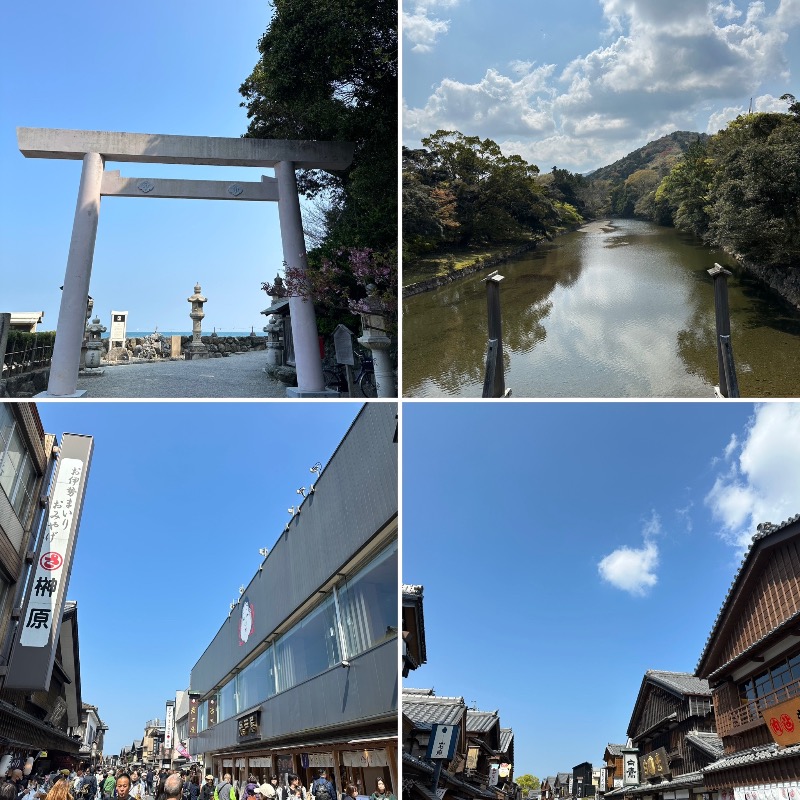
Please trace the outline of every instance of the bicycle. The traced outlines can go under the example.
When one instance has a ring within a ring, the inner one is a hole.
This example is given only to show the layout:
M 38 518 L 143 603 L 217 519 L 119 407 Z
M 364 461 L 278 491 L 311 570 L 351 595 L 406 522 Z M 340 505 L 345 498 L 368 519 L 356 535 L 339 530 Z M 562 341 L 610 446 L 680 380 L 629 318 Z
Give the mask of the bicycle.
M 375 381 L 374 364 L 372 357 L 364 355 L 359 358 L 359 371 L 353 382 L 358 388 L 364 397 L 372 398 L 377 397 L 377 386 Z M 323 369 L 325 388 L 347 395 L 349 390 L 345 365 L 337 364 L 334 369 L 328 368 Z

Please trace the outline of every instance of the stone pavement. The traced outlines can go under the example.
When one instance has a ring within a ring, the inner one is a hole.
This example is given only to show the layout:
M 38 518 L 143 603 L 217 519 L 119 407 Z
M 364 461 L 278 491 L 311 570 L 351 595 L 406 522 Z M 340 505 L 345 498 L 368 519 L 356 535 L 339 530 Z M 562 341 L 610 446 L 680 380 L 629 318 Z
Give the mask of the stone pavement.
M 78 382 L 78 390 L 87 390 L 86 398 L 286 398 L 286 387 L 262 372 L 268 359 L 264 350 L 235 354 L 221 358 L 135 363 L 113 366 L 105 366 L 103 375 L 80 375 Z

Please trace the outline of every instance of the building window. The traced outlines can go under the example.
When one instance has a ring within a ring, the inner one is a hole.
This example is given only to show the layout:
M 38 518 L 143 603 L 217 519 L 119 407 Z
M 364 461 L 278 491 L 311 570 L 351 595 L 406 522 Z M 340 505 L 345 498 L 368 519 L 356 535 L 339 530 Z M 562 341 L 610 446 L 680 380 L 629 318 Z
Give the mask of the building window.
M 341 661 L 334 600 L 332 594 L 319 606 L 277 640 L 274 646 L 277 686 L 277 692 L 283 691 L 327 670 Z
M 32 505 L 37 476 L 32 460 L 25 445 L 19 428 L 14 419 L 10 409 L 7 405 L 0 405 L 0 485 L 8 498 L 20 522 L 25 525 Z
M 236 676 L 237 685 L 236 692 L 239 713 L 263 701 L 275 693 L 274 686 L 272 664 L 272 652 L 269 648 Z
M 762 698 L 766 698 L 791 683 L 800 680 L 800 651 L 738 685 L 741 703 L 748 703 Z M 795 696 L 800 693 L 800 686 L 795 685 L 776 696 L 772 696 L 764 703 L 758 703 L 759 708 L 765 708 L 773 704 Z
M 398 619 L 397 602 L 397 542 L 395 541 L 355 575 L 337 587 L 339 610 L 347 656 L 353 657 L 386 640 L 397 636 Z
M 198 732 L 201 732 L 207 729 L 208 725 L 208 701 L 206 700 L 199 704 L 198 711 L 198 723 L 197 721 Z
M 222 687 L 218 694 L 218 721 L 222 721 L 230 717 L 234 716 L 237 712 L 235 694 L 235 680 L 231 680 Z

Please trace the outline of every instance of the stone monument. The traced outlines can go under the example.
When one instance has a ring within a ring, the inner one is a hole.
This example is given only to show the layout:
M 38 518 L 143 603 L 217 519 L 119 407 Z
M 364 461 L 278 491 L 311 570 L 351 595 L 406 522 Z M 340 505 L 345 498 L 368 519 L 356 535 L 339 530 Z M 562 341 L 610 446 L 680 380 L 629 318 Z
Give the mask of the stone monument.
M 189 316 L 192 320 L 193 330 L 191 343 L 187 346 L 185 356 L 186 360 L 205 358 L 209 358 L 209 354 L 207 346 L 201 340 L 201 322 L 205 315 L 203 310 L 203 306 L 208 300 L 201 295 L 201 287 L 198 282 L 194 288 L 194 294 L 187 299 L 191 304 L 191 311 Z

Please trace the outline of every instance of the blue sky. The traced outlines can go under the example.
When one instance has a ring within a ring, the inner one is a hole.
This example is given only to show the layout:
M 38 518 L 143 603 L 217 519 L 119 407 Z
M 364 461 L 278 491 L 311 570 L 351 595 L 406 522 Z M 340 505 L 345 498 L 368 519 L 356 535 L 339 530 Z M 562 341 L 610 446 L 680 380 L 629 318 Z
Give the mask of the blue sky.
M 403 54 L 404 142 L 417 147 L 420 138 L 441 128 L 495 139 L 507 153 L 518 153 L 547 172 L 554 165 L 582 172 L 601 167 L 656 138 L 679 129 L 713 133 L 748 107 L 751 97 L 756 110 L 786 110 L 786 103 L 777 100 L 785 91 L 800 95 L 800 0 L 565 0 L 555 3 L 527 0 L 499 0 L 490 6 L 477 0 L 404 0 Z
M 266 0 L 238 0 L 233 5 L 203 0 L 146 1 L 133 6 L 96 0 L 77 0 L 69 4 L 47 1 L 6 5 L 0 39 L 0 169 L 6 189 L 0 199 L 0 294 L 4 310 L 45 312 L 43 330 L 55 330 L 81 168 L 80 161 L 24 158 L 17 149 L 16 126 L 238 137 L 246 131 L 247 121 L 238 90 L 258 60 L 257 43 L 269 24 L 271 9 Z M 102 201 L 90 292 L 102 321 L 110 328 L 109 311 L 129 310 L 129 330 L 191 330 L 188 298 L 198 280 L 208 301 L 203 329 L 261 331 L 266 319 L 259 314 L 271 301 L 260 289 L 261 280 L 274 278 L 283 261 L 276 203 L 107 198 Z M 106 169 L 120 169 L 123 176 L 255 180 L 273 170 L 108 163 Z
M 240 585 L 247 585 L 261 564 L 260 547 L 272 548 L 290 517 L 286 510 L 301 500 L 295 490 L 313 483 L 309 467 L 319 460 L 325 466 L 361 407 L 354 403 L 41 403 L 37 405 L 46 431 L 60 436 L 65 432 L 94 435 L 95 447 L 68 597 L 77 601 L 83 701 L 96 705 L 107 726 L 106 753 L 114 753 L 141 736 L 145 721 L 164 716 L 166 701 L 188 686 L 190 670 L 225 620 Z
M 403 409 L 403 583 L 423 584 L 428 663 L 406 678 L 405 685 L 435 689 L 437 695 L 461 697 L 481 710 L 499 709 L 502 726 L 515 729 L 515 774 L 533 773 L 541 778 L 583 762 L 601 763 L 606 744 L 623 742 L 645 670 L 693 671 L 756 523 L 780 522 L 800 512 L 800 404 L 690 403 L 405 403 Z

